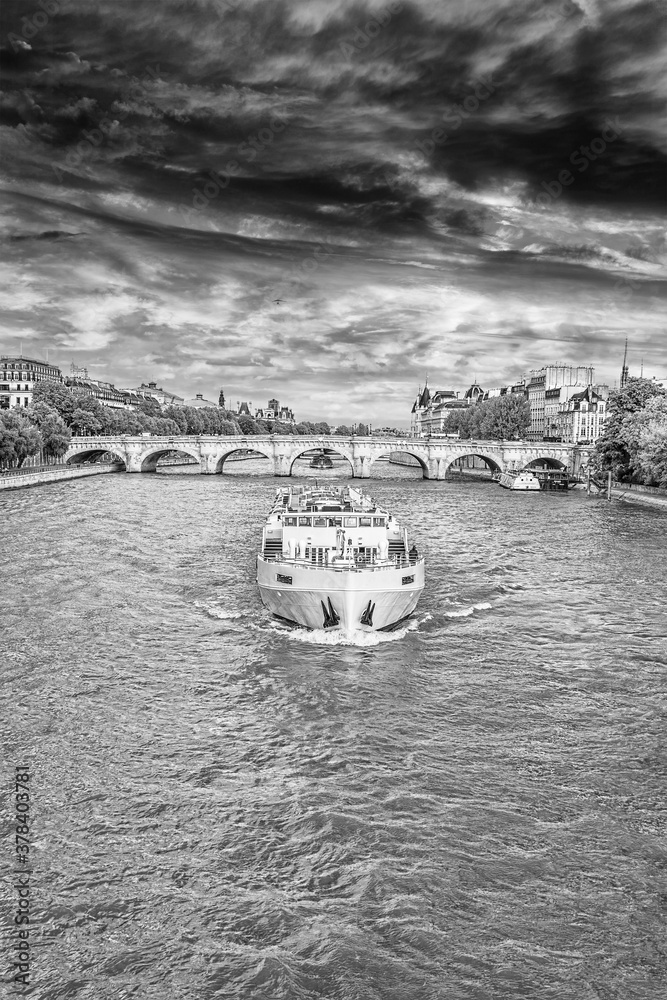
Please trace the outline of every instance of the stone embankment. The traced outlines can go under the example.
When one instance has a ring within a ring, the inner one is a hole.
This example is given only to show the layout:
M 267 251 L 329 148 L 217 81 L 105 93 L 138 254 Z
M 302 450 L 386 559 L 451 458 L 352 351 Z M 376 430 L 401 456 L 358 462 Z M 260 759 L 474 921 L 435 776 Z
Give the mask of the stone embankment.
M 123 471 L 123 466 L 119 463 L 106 463 L 82 467 L 70 466 L 58 466 L 46 467 L 32 471 L 26 470 L 18 470 L 0 475 L 0 490 L 31 486 L 104 474 L 108 474 Z
M 644 486 L 637 484 L 629 484 L 612 481 L 611 498 L 625 502 L 645 504 L 660 508 L 667 509 L 667 490 L 661 488 Z M 596 490 L 594 487 L 591 492 L 592 497 L 599 499 L 607 496 L 607 487 Z M 587 490 L 587 485 L 584 481 L 575 486 L 575 490 Z

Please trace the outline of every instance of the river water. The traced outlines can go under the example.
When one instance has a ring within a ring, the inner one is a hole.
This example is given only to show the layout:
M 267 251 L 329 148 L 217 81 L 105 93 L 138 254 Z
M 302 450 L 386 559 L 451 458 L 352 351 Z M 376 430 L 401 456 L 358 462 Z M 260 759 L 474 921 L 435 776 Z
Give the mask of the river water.
M 379 1000 L 515 1000 L 656 1000 L 667 992 L 665 917 L 667 899 L 665 673 L 667 661 L 667 512 L 568 494 L 515 494 L 480 480 L 423 482 L 415 469 L 379 464 L 368 491 L 403 519 L 426 558 L 427 584 L 414 621 L 394 635 L 341 636 L 288 629 L 267 618 L 256 591 L 253 565 L 263 520 L 279 482 L 264 473 L 262 463 L 243 462 L 226 476 L 202 477 L 182 468 L 155 475 L 115 475 L 1 494 L 4 782 L 12 781 L 15 764 L 30 764 L 33 814 L 32 996 L 45 1000 L 225 998 Z M 5 852 L 11 852 L 12 826 L 5 823 Z

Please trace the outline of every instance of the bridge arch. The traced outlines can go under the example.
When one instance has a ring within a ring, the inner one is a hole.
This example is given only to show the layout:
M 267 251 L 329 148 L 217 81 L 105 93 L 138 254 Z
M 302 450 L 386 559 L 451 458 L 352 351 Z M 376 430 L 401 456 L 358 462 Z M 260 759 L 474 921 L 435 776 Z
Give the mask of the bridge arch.
M 447 474 L 458 461 L 469 458 L 477 458 L 483 461 L 491 473 L 503 472 L 500 457 L 494 457 L 484 452 L 471 449 L 470 451 L 461 452 L 447 459 L 447 465 L 442 478 L 446 478 Z
M 114 456 L 115 459 L 125 465 L 127 464 L 127 458 L 121 449 L 112 446 L 104 447 L 94 446 L 78 448 L 65 454 L 65 464 L 71 466 L 87 464 L 97 464 L 104 455 L 108 454 Z
M 200 464 L 201 458 L 199 451 L 186 445 L 176 447 L 173 445 L 169 446 L 161 445 L 143 452 L 137 457 L 137 461 L 140 466 L 142 472 L 155 472 L 160 458 L 173 453 L 180 452 L 187 454 Z
M 567 470 L 567 464 L 558 459 L 548 456 L 540 456 L 530 460 L 524 467 L 525 469 L 538 468 L 544 468 L 558 470 Z
M 338 446 L 328 441 L 327 445 L 313 444 L 312 442 L 298 447 L 290 452 L 286 458 L 286 463 L 289 467 L 289 475 L 292 476 L 294 463 L 300 458 L 307 455 L 307 453 L 325 447 L 335 454 L 347 460 L 350 467 L 350 476 L 352 477 L 354 473 L 354 462 L 351 452 L 343 446 Z
M 232 455 L 241 452 L 246 452 L 249 450 L 266 458 L 269 462 L 273 463 L 273 456 L 269 454 L 267 449 L 256 447 L 249 448 L 250 441 L 242 446 L 231 447 L 225 450 L 222 454 L 218 454 L 215 459 L 215 474 L 224 474 L 224 462 Z
M 429 462 L 428 455 L 419 450 L 404 446 L 392 446 L 389 443 L 386 448 L 374 450 L 369 459 L 369 474 L 375 463 L 379 458 L 393 454 L 405 454 L 415 459 L 422 472 L 422 478 L 428 478 L 429 472 Z

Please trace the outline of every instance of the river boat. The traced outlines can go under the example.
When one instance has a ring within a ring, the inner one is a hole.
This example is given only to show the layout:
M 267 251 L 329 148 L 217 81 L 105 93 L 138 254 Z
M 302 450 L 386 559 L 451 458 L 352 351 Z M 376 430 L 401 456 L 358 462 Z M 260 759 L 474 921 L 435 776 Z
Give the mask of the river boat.
M 262 602 L 276 617 L 310 629 L 379 631 L 392 629 L 414 612 L 424 587 L 424 561 L 414 545 L 409 549 L 407 532 L 391 513 L 359 490 L 352 488 L 323 488 L 315 485 L 279 489 L 263 530 L 262 547 L 257 557 L 257 581 Z
M 507 489 L 521 491 L 540 491 L 540 482 L 537 476 L 532 472 L 528 470 L 508 469 L 507 471 L 501 472 L 497 480 L 500 486 Z
M 333 462 L 331 458 L 323 452 L 313 457 L 310 463 L 310 468 L 321 469 L 333 469 Z

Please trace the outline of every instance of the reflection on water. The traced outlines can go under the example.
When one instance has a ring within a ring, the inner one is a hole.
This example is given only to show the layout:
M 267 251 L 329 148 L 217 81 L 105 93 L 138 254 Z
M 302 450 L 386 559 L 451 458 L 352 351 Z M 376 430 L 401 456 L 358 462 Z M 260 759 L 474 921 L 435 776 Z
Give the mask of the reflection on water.
M 285 628 L 268 617 L 255 589 L 254 561 L 263 519 L 280 482 L 249 461 L 223 476 L 202 476 L 187 468 L 80 480 L 0 495 L 0 538 L 5 554 L 0 606 L 4 628 L 3 686 L 7 694 L 2 734 L 6 773 L 28 758 L 34 775 L 34 995 L 43 998 L 365 998 L 554 998 L 628 1000 L 663 996 L 665 971 L 662 932 L 665 758 L 663 689 L 667 649 L 667 517 L 662 512 L 609 504 L 577 494 L 513 494 L 484 481 L 425 482 L 417 469 L 380 463 L 366 488 L 405 522 L 426 557 L 427 584 L 415 618 L 395 634 L 346 636 Z M 299 476 L 346 477 L 344 466 L 326 471 L 298 467 Z

